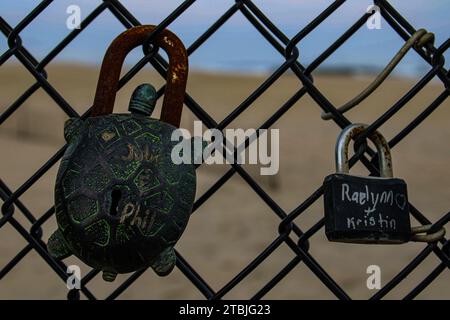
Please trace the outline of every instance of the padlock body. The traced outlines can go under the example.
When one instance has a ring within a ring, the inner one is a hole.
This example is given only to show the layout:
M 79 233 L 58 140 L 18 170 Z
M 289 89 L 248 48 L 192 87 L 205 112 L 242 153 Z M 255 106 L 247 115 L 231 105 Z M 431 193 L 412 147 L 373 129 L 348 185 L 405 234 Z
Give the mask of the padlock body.
M 411 233 L 406 181 L 396 178 L 362 177 L 336 173 L 326 177 L 324 181 L 324 195 L 325 229 L 327 238 L 331 241 L 340 242 L 379 244 L 395 244 L 410 241 Z
M 56 214 L 59 230 L 71 252 L 87 264 L 95 268 L 120 273 L 135 271 L 153 264 L 167 248 L 173 247 L 181 235 L 187 224 L 195 197 L 196 183 L 195 168 L 193 164 L 175 164 L 171 159 L 171 151 L 177 142 L 171 141 L 171 134 L 176 128 L 161 121 L 140 115 L 113 114 L 99 117 L 91 117 L 81 122 L 84 127 L 69 145 L 65 153 L 58 173 L 55 190 Z

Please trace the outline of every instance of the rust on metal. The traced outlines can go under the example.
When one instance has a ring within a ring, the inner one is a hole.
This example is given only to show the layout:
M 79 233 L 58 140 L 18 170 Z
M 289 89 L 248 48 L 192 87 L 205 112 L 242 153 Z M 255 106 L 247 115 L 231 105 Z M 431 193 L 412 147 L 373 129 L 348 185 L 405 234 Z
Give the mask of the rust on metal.
M 336 171 L 342 173 L 349 173 L 348 145 L 352 139 L 357 139 L 369 126 L 365 124 L 351 124 L 342 131 L 337 140 L 336 147 Z M 393 177 L 393 172 L 392 159 L 389 145 L 383 136 L 377 131 L 376 131 L 368 137 L 375 145 L 377 149 L 380 168 L 381 177 Z
M 91 116 L 99 116 L 112 113 L 121 70 L 126 55 L 134 48 L 142 44 L 156 27 L 152 25 L 136 26 L 128 30 L 119 35 L 110 45 L 105 55 L 101 68 L 94 101 L 93 107 L 91 111 Z M 167 81 L 161 115 L 161 120 L 178 127 L 180 123 L 188 72 L 188 58 L 186 50 L 180 39 L 174 34 L 165 28 L 155 36 L 154 44 L 167 52 L 169 59 L 169 65 L 166 80 Z

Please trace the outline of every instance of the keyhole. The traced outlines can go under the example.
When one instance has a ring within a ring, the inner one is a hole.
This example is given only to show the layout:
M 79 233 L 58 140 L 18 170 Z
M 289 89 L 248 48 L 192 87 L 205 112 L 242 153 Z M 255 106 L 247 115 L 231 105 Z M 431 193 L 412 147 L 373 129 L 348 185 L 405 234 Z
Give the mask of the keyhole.
M 122 195 L 122 194 L 121 190 L 117 189 L 114 189 L 111 194 L 111 200 L 110 215 L 113 216 L 118 216 L 118 213 L 117 208 Z

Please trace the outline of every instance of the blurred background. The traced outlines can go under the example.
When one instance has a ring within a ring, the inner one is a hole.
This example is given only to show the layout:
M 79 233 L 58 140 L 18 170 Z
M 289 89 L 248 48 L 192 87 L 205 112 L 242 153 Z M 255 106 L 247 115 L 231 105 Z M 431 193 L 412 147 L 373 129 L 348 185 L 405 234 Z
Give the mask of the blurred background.
M 235 175 L 193 214 L 186 230 L 176 248 L 198 273 L 217 291 L 235 276 L 278 236 L 279 218 L 239 175 Z M 286 61 L 257 31 L 242 13 L 237 12 L 190 57 L 190 70 L 187 91 L 217 122 L 221 121 Z M 334 171 L 334 146 L 339 129 L 334 123 L 320 119 L 321 108 L 306 94 L 270 128 L 280 129 L 280 170 L 276 176 L 259 176 L 259 165 L 243 166 L 273 200 L 288 214 L 321 186 L 324 177 Z M 434 223 L 450 209 L 450 152 L 449 101 L 445 100 L 424 122 L 393 149 L 394 175 L 407 180 L 410 202 Z M 0 127 L 0 179 L 14 191 L 63 146 L 63 123 L 68 117 L 42 89 L 38 89 Z M 405 41 L 381 18 L 381 29 L 361 28 L 313 72 L 314 84 L 334 106 L 342 105 L 366 87 L 402 46 Z M 101 61 L 108 45 L 125 28 L 107 9 L 85 29 L 45 68 L 49 82 L 77 112 L 82 113 L 92 104 Z M 329 275 L 353 298 L 365 299 L 377 292 L 366 287 L 366 267 L 374 264 L 380 266 L 383 286 L 425 248 L 423 244 L 412 243 L 396 246 L 338 244 L 327 242 L 323 228 L 310 239 L 310 253 Z M 31 251 L 12 270 L 0 279 L 0 299 L 63 299 L 68 294 L 65 284 L 35 251 Z M 412 88 L 432 68 L 412 49 L 382 85 L 347 116 L 353 122 L 372 123 Z M 59 0 L 52 3 L 20 33 L 23 45 L 40 62 L 70 31 L 65 24 L 69 16 L 66 10 L 70 5 L 79 5 L 82 20 L 102 1 Z M 299 43 L 299 62 L 306 67 L 364 14 L 372 1 L 348 0 Z M 333 2 L 322 0 L 254 0 L 254 4 L 290 39 Z M 301 88 L 301 82 L 291 72 L 286 72 L 227 128 L 257 128 Z M 201 294 L 179 270 L 175 269 L 167 278 L 159 278 L 149 269 L 118 298 L 165 299 L 202 298 Z M 417 29 L 424 28 L 434 33 L 436 48 L 448 39 L 450 0 L 409 1 L 391 0 L 391 4 Z M 235 2 L 198 0 L 169 26 L 188 47 Z M 333 299 L 333 295 L 307 266 L 301 262 L 264 297 L 274 299 Z M 296 256 L 284 243 L 224 298 L 250 298 Z M 441 81 L 435 78 L 379 130 L 389 141 L 445 90 Z M 12 56 L 0 68 L 0 114 L 4 111 L 34 83 L 36 79 Z M 183 2 L 170 0 L 122 0 L 122 4 L 143 24 L 158 24 Z M 38 219 L 53 205 L 53 192 L 57 164 L 20 198 Z M 126 111 L 131 92 L 139 83 L 148 82 L 160 87 L 165 81 L 148 65 L 118 92 L 115 112 Z M 7 224 L 0 229 L 0 269 L 8 263 L 27 243 L 11 225 Z M 388 294 L 386 298 L 401 298 L 437 266 L 439 260 L 432 253 L 409 277 Z M 40 1 L 1 0 L 0 17 L 14 28 Z M 226 165 L 203 166 L 198 169 L 197 199 L 230 168 Z M 450 299 L 450 273 L 446 269 L 418 298 Z M 303 230 L 307 230 L 324 216 L 321 197 L 294 221 Z M 130 275 L 122 275 L 113 283 L 105 283 L 99 275 L 87 285 L 98 298 L 105 298 Z M 127 57 L 123 73 L 143 57 L 142 48 L 137 48 Z M 185 107 L 181 126 L 190 130 L 196 117 Z M 43 226 L 45 242 L 57 225 L 53 216 Z M 0 55 L 8 50 L 8 38 L 0 34 Z M 84 276 L 90 269 L 75 258 L 68 258 L 65 263 L 81 265 Z M 18 213 L 17 218 L 29 231 L 31 224 Z M 367 170 L 357 164 L 353 173 L 367 175 Z

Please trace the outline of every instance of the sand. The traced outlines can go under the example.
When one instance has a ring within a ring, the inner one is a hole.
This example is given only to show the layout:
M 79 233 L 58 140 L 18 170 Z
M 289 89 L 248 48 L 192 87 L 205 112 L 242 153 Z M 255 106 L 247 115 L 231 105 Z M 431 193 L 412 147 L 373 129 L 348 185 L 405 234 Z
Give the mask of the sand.
M 269 207 L 236 173 L 226 184 L 193 214 L 186 230 L 176 248 L 196 271 L 217 291 L 227 283 L 277 237 L 280 220 Z M 334 145 L 339 129 L 334 123 L 321 120 L 320 109 L 310 97 L 305 96 L 271 127 L 280 130 L 280 171 L 274 178 L 259 176 L 259 166 L 249 165 L 243 166 L 279 206 L 288 214 L 320 186 L 324 177 L 334 171 Z M 410 201 L 433 222 L 450 209 L 450 171 L 448 167 L 450 130 L 448 125 L 450 101 L 447 101 L 392 151 L 395 176 L 407 180 Z M 40 88 L 21 108 L 0 127 L 0 178 L 14 191 L 39 168 L 63 145 L 62 133 L 63 123 L 67 116 Z M 378 265 L 381 269 L 381 281 L 383 286 L 424 249 L 425 244 L 411 243 L 393 246 L 329 243 L 322 228 L 310 240 L 310 253 L 324 269 L 353 299 L 366 299 L 377 292 L 366 287 L 368 265 Z M 191 72 L 187 91 L 218 123 L 264 81 L 264 76 L 247 76 Z M 0 281 L 0 299 L 64 299 L 67 293 L 65 284 L 34 250 Z M 98 73 L 97 67 L 57 65 L 48 69 L 48 80 L 77 112 L 82 112 L 92 104 Z M 202 298 L 201 294 L 179 270 L 175 269 L 168 277 L 160 278 L 151 270 L 146 271 L 130 288 L 120 295 L 120 299 L 191 299 Z M 257 128 L 301 87 L 300 82 L 293 75 L 285 75 L 251 105 L 229 128 Z M 300 263 L 263 298 L 276 299 L 334 299 L 333 295 L 304 263 Z M 390 77 L 371 97 L 347 115 L 352 121 L 371 123 L 390 107 L 414 85 L 415 81 Z M 294 254 L 284 243 L 253 272 L 224 298 L 249 299 L 294 258 Z M 380 129 L 389 140 L 433 101 L 445 89 L 437 82 L 432 82 Z M 355 95 L 371 81 L 371 77 L 325 76 L 315 77 L 315 84 L 333 104 L 340 105 Z M 33 79 L 22 66 L 5 66 L 0 69 L 0 112 L 4 111 L 19 95 L 33 84 Z M 53 204 L 53 189 L 57 166 L 55 166 L 20 198 L 38 219 Z M 7 223 L 0 231 L 0 269 L 8 263 L 27 242 Z M 392 299 L 401 298 L 438 265 L 439 261 L 432 253 L 419 267 L 386 297 Z M 160 77 L 148 70 L 140 72 L 118 95 L 115 112 L 125 112 L 132 89 L 141 82 L 164 83 Z M 230 168 L 226 165 L 204 165 L 198 171 L 198 198 Z M 446 270 L 417 298 L 426 299 L 450 298 L 450 273 Z M 307 230 L 324 216 L 321 198 L 294 221 L 303 230 Z M 98 298 L 104 298 L 130 275 L 120 275 L 114 283 L 105 283 L 99 275 L 87 285 Z M 185 107 L 181 126 L 191 130 L 195 116 Z M 43 227 L 43 241 L 47 240 L 57 224 L 53 216 Z M 83 276 L 90 269 L 75 258 L 68 258 L 65 263 L 81 265 Z M 17 210 L 15 216 L 28 231 L 31 226 Z M 367 173 L 361 165 L 351 172 L 363 175 Z M 412 225 L 419 224 L 412 218 Z

